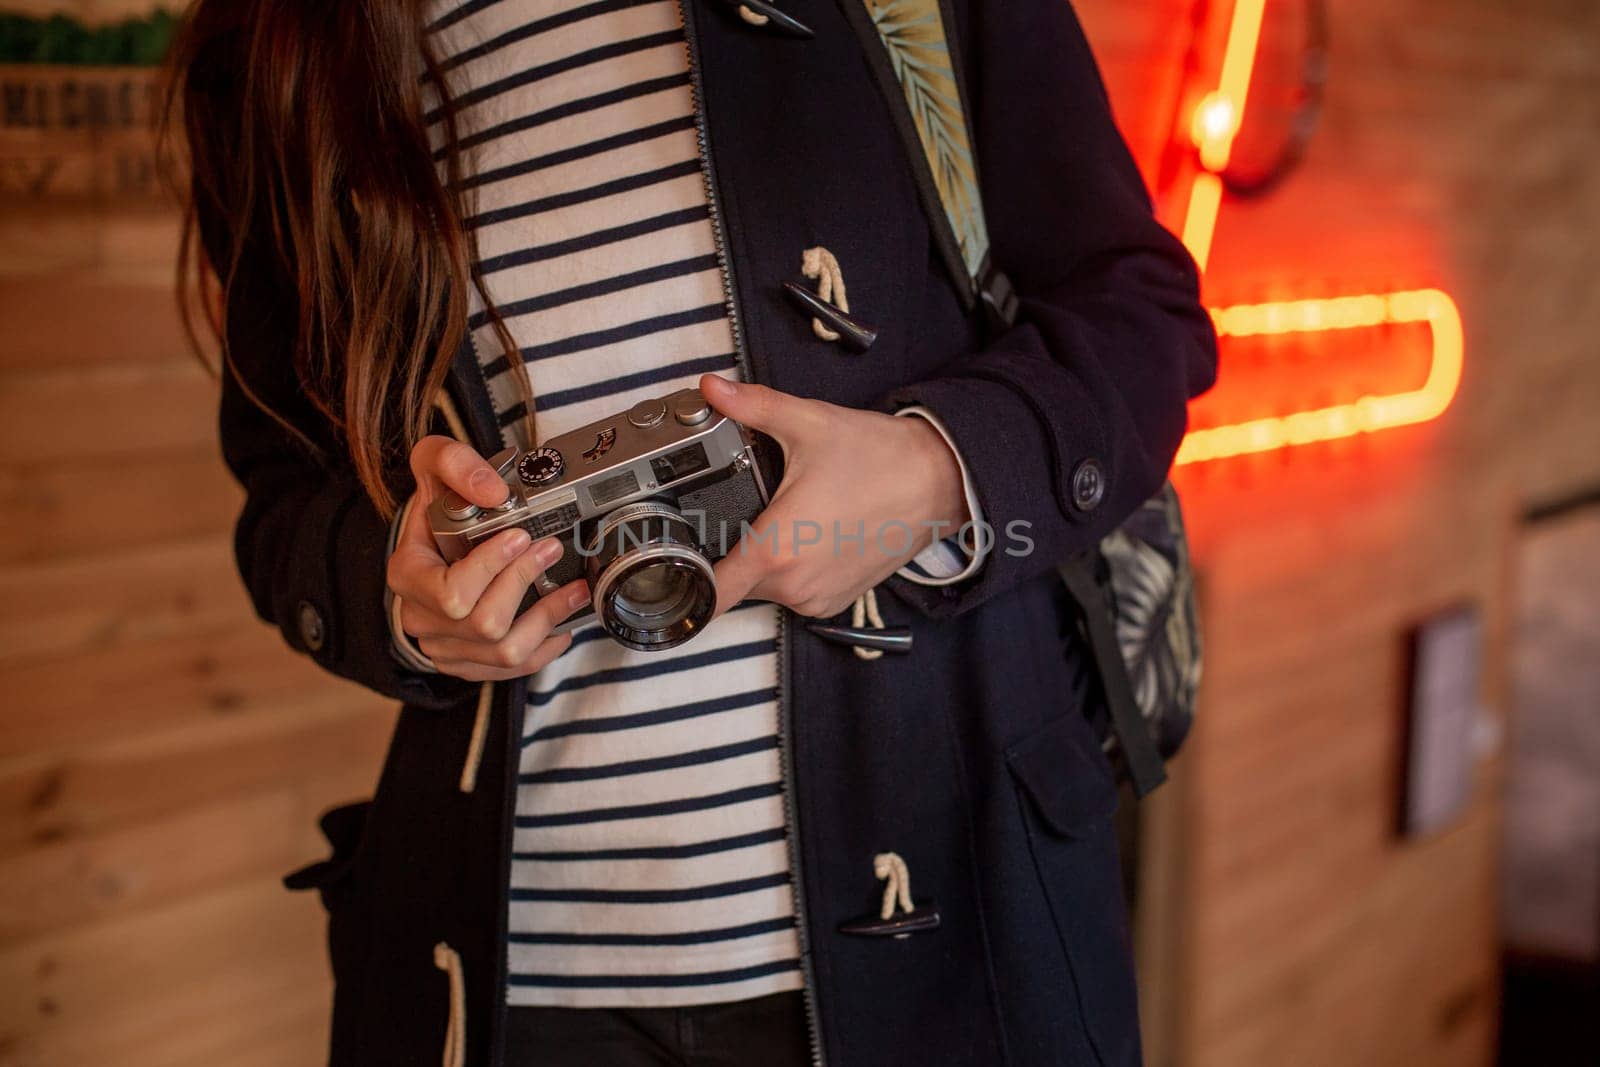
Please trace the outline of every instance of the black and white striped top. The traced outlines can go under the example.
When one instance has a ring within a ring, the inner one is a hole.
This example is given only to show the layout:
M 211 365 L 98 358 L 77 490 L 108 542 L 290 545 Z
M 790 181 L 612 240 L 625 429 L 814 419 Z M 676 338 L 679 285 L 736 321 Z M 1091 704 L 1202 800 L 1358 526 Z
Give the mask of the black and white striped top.
M 516 809 L 509 930 L 509 1003 L 552 1005 L 676 1005 L 740 999 L 798 987 L 801 983 L 783 812 L 777 702 L 777 608 L 753 603 L 721 617 L 693 642 L 667 652 L 630 652 L 587 626 L 570 651 L 530 680 Z M 695 381 L 701 372 L 738 373 L 698 143 L 686 41 L 675 1 L 449 0 L 434 9 L 436 42 L 460 106 L 476 202 L 473 218 L 487 288 L 519 346 L 537 395 L 539 434 L 550 437 Z M 479 307 L 472 323 L 508 444 L 518 444 L 520 396 Z

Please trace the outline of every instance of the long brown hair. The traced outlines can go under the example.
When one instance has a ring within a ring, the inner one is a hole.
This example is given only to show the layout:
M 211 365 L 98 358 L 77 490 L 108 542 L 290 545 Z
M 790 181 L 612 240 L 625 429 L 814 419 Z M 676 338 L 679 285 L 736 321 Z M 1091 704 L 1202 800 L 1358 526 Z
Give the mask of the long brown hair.
M 171 51 L 164 142 L 186 205 L 178 266 L 179 304 L 190 339 L 200 351 L 197 311 L 216 340 L 220 361 L 246 394 L 313 450 L 308 437 L 260 400 L 229 352 L 230 293 L 247 256 L 251 271 L 272 271 L 296 304 L 291 360 L 300 388 L 336 431 L 364 488 L 385 515 L 397 505 L 385 471 L 404 468 L 400 459 L 431 424 L 433 403 L 465 334 L 471 286 L 483 291 L 473 234 L 463 223 L 473 211 L 464 182 L 456 109 L 425 24 L 425 0 L 194 0 Z M 509 333 L 485 294 L 484 303 L 524 397 L 531 441 L 532 390 Z M 445 144 L 437 154 L 429 140 L 428 119 L 438 120 Z

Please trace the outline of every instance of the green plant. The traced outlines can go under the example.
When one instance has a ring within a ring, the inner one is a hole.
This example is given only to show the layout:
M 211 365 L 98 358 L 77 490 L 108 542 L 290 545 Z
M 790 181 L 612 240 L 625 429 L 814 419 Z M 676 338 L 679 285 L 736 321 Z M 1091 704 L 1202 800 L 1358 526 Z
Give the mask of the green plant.
M 90 26 L 75 18 L 62 14 L 40 17 L 11 13 L 0 13 L 0 63 L 117 66 L 155 66 L 163 60 L 177 26 L 177 16 L 163 8 L 157 8 L 148 15 Z

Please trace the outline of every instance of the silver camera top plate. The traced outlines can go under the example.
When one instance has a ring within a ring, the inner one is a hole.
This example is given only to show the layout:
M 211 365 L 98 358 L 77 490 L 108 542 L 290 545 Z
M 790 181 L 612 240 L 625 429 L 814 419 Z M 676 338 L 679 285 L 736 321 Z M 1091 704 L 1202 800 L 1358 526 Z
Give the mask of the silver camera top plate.
M 552 438 L 524 453 L 509 448 L 489 459 L 511 490 L 505 503 L 496 508 L 479 508 L 451 493 L 434 503 L 429 516 L 436 539 L 448 559 L 458 559 L 473 545 L 513 526 L 527 528 L 535 538 L 558 534 L 588 519 L 660 493 L 704 473 L 729 468 L 750 469 L 761 482 L 745 429 L 712 409 L 697 389 L 692 388 L 641 401 L 629 409 Z

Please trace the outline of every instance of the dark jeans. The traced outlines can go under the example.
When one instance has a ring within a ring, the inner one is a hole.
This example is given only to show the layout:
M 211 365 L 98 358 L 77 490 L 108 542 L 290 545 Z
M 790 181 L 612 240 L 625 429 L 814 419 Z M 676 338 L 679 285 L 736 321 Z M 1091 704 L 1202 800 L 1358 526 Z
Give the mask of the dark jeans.
M 515 1007 L 509 1008 L 505 1067 L 766 1067 L 807 1067 L 811 1060 L 802 994 L 794 991 L 732 1002 L 669 1008 L 587 1008 Z

